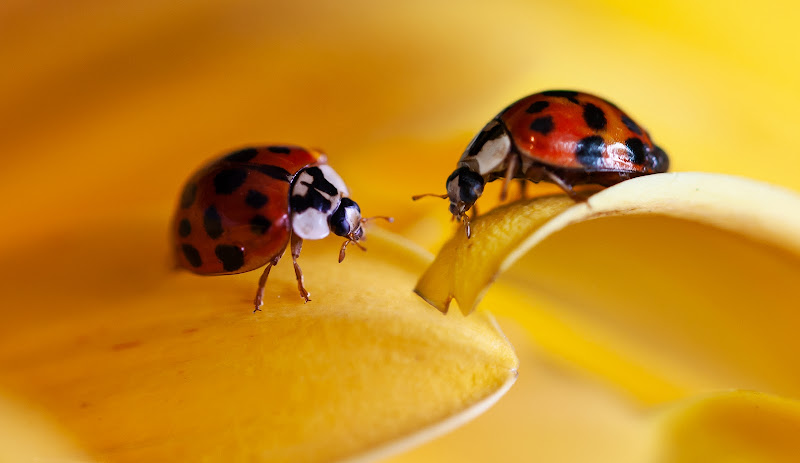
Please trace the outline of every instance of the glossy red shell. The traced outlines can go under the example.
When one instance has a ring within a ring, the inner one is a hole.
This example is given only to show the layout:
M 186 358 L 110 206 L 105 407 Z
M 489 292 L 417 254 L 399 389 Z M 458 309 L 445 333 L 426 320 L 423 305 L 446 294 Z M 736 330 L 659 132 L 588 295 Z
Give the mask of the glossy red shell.
M 199 274 L 228 274 L 245 272 L 261 267 L 283 253 L 289 241 L 290 227 L 289 195 L 291 182 L 297 172 L 310 164 L 324 162 L 324 156 L 316 151 L 294 146 L 267 146 L 240 150 L 213 161 L 195 173 L 186 183 L 171 228 L 176 259 L 180 266 Z
M 653 143 L 647 131 L 635 122 L 615 105 L 601 98 L 589 94 L 572 91 L 549 91 L 531 95 L 517 101 L 500 113 L 496 119 L 502 122 L 511 136 L 517 152 L 545 165 L 560 169 L 579 169 L 586 172 L 621 172 L 647 174 L 667 171 L 669 163 L 667 155 Z

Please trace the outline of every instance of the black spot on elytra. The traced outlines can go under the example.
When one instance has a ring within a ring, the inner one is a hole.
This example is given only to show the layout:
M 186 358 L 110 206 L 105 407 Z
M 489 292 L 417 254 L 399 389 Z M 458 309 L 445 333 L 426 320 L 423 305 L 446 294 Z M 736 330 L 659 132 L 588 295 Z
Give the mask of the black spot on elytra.
M 496 121 L 492 121 L 487 126 L 493 124 L 489 130 L 484 130 L 480 133 L 478 135 L 468 148 L 467 153 L 468 156 L 476 156 L 481 150 L 487 142 L 498 138 L 505 133 L 504 126 Z
M 277 180 L 289 182 L 291 179 L 291 174 L 286 170 L 280 167 L 272 165 L 248 165 L 249 168 L 259 172 Z
M 549 102 L 545 101 L 538 101 L 533 103 L 527 108 L 526 112 L 530 114 L 533 114 L 541 112 L 549 106 Z
M 639 165 L 644 164 L 645 160 L 646 152 L 645 147 L 641 139 L 634 137 L 626 139 L 625 144 L 629 151 L 629 156 L 632 163 Z
M 246 168 L 230 168 L 221 171 L 215 175 L 213 181 L 216 193 L 223 195 L 231 194 L 235 191 L 244 183 L 247 178 L 248 172 Z
M 200 267 L 202 264 L 202 260 L 199 253 L 197 249 L 191 245 L 187 244 L 183 244 L 181 247 L 183 253 L 190 265 L 194 267 Z
M 181 237 L 186 237 L 190 235 L 191 231 L 191 227 L 190 223 L 188 219 L 182 219 L 179 224 L 178 228 L 178 232 Z
M 605 129 L 607 122 L 605 115 L 602 109 L 588 102 L 584 107 L 583 114 L 583 118 L 587 125 L 594 130 L 601 130 Z
M 577 143 L 576 150 L 576 156 L 580 163 L 587 167 L 599 167 L 602 163 L 602 159 L 605 149 L 604 139 L 600 136 L 590 136 L 582 139 Z
M 221 244 L 215 247 L 215 254 L 223 266 L 223 269 L 228 272 L 232 272 L 241 268 L 244 264 L 244 252 L 242 248 L 238 246 Z
M 531 123 L 530 128 L 532 130 L 540 133 L 546 135 L 553 130 L 554 124 L 552 116 L 544 116 L 536 119 Z
M 181 195 L 180 203 L 180 207 L 184 209 L 190 207 L 194 203 L 196 196 L 197 188 L 197 184 L 193 183 L 188 183 L 185 187 Z
M 271 221 L 265 217 L 261 215 L 255 215 L 250 221 L 251 231 L 255 234 L 262 235 L 268 232 L 272 225 Z
M 630 118 L 626 115 L 622 114 L 621 119 L 624 125 L 630 130 L 634 133 L 638 135 L 642 135 L 643 133 L 642 129 Z
M 223 233 L 221 218 L 216 208 L 212 205 L 205 210 L 204 215 L 204 227 L 206 232 L 210 238 L 215 239 L 219 238 Z
M 561 97 L 565 98 L 575 104 L 580 104 L 576 97 L 578 96 L 578 92 L 574 91 L 558 90 L 552 90 L 550 91 L 546 91 L 541 93 L 542 95 L 554 97 Z
M 286 155 L 290 154 L 291 150 L 289 147 L 281 146 L 271 146 L 267 148 L 268 150 L 274 153 L 281 154 L 286 154 Z
M 246 148 L 231 153 L 225 157 L 226 161 L 238 163 L 246 163 L 250 161 L 258 155 L 258 149 L 254 148 Z
M 250 189 L 245 197 L 245 201 L 247 205 L 255 209 L 259 209 L 265 205 L 268 201 L 268 197 L 260 192 L 256 190 Z

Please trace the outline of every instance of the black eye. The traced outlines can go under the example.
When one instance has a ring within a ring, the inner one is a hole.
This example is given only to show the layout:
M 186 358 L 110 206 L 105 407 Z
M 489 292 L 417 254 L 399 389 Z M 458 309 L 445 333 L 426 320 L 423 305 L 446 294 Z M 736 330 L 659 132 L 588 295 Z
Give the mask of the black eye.
M 474 204 L 483 191 L 484 185 L 484 180 L 482 176 L 472 171 L 468 170 L 460 174 L 459 181 L 459 188 L 460 198 L 465 204 L 470 205 Z
M 470 170 L 466 167 L 461 167 L 459 168 L 458 168 L 447 178 L 445 188 L 457 177 L 458 177 L 467 172 Z
M 339 206 L 329 218 L 329 225 L 332 232 L 339 236 L 346 236 L 352 232 L 351 228 L 351 224 L 348 220 L 348 211 L 350 211 L 349 215 L 353 218 L 354 212 L 357 218 L 360 218 L 360 208 L 354 201 L 348 198 L 342 198 Z
M 669 159 L 666 153 L 658 146 L 654 146 L 654 157 L 652 161 L 652 167 L 655 172 L 666 172 L 669 167 Z

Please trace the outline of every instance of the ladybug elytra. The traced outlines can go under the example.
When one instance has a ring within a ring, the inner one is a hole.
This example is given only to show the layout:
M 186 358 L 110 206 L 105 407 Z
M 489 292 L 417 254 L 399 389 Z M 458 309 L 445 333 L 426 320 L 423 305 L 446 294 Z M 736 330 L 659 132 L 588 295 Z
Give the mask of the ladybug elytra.
M 585 199 L 572 190 L 574 185 L 593 184 L 607 187 L 637 176 L 666 172 L 669 166 L 668 155 L 651 141 L 650 134 L 615 105 L 599 97 L 575 91 L 553 90 L 530 95 L 515 102 L 500 112 L 474 137 L 460 158 L 455 170 L 446 181 L 447 195 L 436 195 L 450 200 L 450 211 L 456 220 L 465 222 L 467 235 L 470 234 L 469 219 L 466 215 L 483 192 L 485 183 L 501 178 L 505 180 L 500 199 L 504 199 L 512 178 L 535 182 L 546 181 L 557 185 L 578 202 Z
M 358 204 L 348 197 L 349 192 L 341 177 L 327 164 L 325 155 L 318 151 L 295 146 L 276 145 L 238 150 L 213 161 L 194 174 L 185 185 L 172 226 L 175 254 L 180 266 L 202 275 L 236 274 L 250 271 L 266 265 L 260 279 L 254 303 L 256 311 L 262 305 L 265 285 L 271 268 L 277 264 L 289 244 L 300 294 L 308 303 L 310 294 L 304 287 L 303 274 L 297 262 L 304 239 L 322 239 L 332 233 L 347 238 L 340 250 L 339 263 L 344 259 L 346 248 L 351 242 L 363 249 L 358 242 L 364 238 L 363 224 L 367 219 L 362 218 Z

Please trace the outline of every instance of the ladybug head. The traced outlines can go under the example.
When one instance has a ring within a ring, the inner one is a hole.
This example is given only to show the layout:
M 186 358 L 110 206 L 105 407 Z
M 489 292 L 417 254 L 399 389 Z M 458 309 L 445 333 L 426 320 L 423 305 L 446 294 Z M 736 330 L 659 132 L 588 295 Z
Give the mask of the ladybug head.
M 465 214 L 474 204 L 483 192 L 485 181 L 481 175 L 465 166 L 457 168 L 448 178 L 446 184 L 450 206 L 450 211 L 457 220 L 464 220 Z
M 369 220 L 376 218 L 381 218 L 391 222 L 394 220 L 390 217 L 379 216 L 367 218 L 361 218 L 361 211 L 357 203 L 349 198 L 344 197 L 335 211 L 329 217 L 329 226 L 331 231 L 337 235 L 347 238 L 341 248 L 339 258 L 339 263 L 344 260 L 346 248 L 351 242 L 363 250 L 367 250 L 358 242 L 365 239 L 364 232 L 362 225 Z
M 349 198 L 342 198 L 336 210 L 329 216 L 328 220 L 331 231 L 337 235 L 353 239 L 353 241 L 357 241 L 363 238 L 363 233 L 360 208 L 356 202 Z

